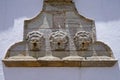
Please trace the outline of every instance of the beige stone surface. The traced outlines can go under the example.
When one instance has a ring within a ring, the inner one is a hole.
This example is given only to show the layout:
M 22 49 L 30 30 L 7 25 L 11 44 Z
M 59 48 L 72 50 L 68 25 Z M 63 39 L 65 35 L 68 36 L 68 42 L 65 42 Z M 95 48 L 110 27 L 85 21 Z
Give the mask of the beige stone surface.
M 14 61 L 18 60 L 22 61 L 27 60 L 25 61 L 30 60 L 36 60 L 34 57 L 30 56 L 18 55 L 17 56 L 13 56 L 8 58 L 8 60 L 13 60 Z
M 49 56 L 39 57 L 38 60 L 45 61 L 60 61 L 60 58 L 52 56 L 53 55 L 47 55 Z
M 62 60 L 71 61 L 84 61 L 85 59 L 86 58 L 82 57 L 75 55 L 77 56 L 69 56 L 62 59 Z
M 107 60 L 105 61 L 110 60 L 116 60 L 114 58 L 106 56 L 94 56 L 90 57 L 87 57 L 87 60 L 95 61 L 93 60 L 98 61 L 96 60 L 100 61 L 102 60 L 103 61 Z

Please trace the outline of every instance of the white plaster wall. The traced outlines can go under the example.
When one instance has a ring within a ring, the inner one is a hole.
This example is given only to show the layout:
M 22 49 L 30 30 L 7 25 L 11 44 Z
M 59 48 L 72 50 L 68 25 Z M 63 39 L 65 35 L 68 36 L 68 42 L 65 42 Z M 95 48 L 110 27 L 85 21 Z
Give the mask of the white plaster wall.
M 80 67 L 76 67 L 72 68 L 68 67 L 64 68 L 66 67 L 47 67 L 41 68 L 43 67 L 33 68 L 35 67 L 27 68 L 21 68 L 23 67 L 19 68 L 13 67 L 12 68 L 3 66 L 5 78 L 5 80 L 120 80 L 120 73 L 118 63 L 117 63 L 112 67 L 91 67 L 87 68 L 87 67 L 82 68 Z
M 86 68 L 11 68 L 3 66 L 5 76 L 5 80 L 120 80 L 120 72 L 118 62 L 116 65 L 112 67 Z M 30 18 L 38 14 L 41 9 L 42 3 L 43 0 L 0 0 L 0 31 L 5 33 L 10 32 L 8 29 L 13 27 L 15 23 L 14 24 L 15 19 L 20 19 L 18 18 L 25 17 Z M 86 0 L 75 0 L 76 5 L 79 12 L 80 13 L 85 16 L 93 19 L 97 22 L 97 21 L 104 22 L 114 21 L 118 21 L 120 18 L 120 0 L 90 0 L 92 1 Z M 120 56 L 119 52 L 120 52 L 119 48 L 120 46 L 119 42 L 120 40 L 119 38 L 120 26 L 117 26 L 115 22 L 114 23 L 114 25 L 106 25 L 105 28 L 99 28 L 99 26 L 96 26 L 97 30 L 97 34 L 98 40 L 101 40 L 106 43 L 110 45 L 113 50 L 114 54 L 118 60 L 119 62 L 120 60 Z M 5 50 L 9 47 L 4 47 L 11 44 L 13 43 L 11 42 L 15 42 L 15 41 L 13 37 L 2 39 L 2 37 L 6 37 L 2 35 L 0 42 L 2 46 L 0 49 L 4 52 L 1 52 L 0 50 L 0 55 L 5 54 Z M 117 27 L 113 29 L 113 27 L 111 29 L 111 26 Z M 17 37 L 21 36 L 23 35 L 17 35 Z M 1 80 L 1 73 L 0 75 L 0 80 Z M 100 35 L 104 33 L 104 37 L 103 35 Z M 20 28 L 17 28 L 18 31 Z M 6 32 L 2 31 L 5 30 L 6 30 Z M 102 32 L 101 34 L 101 30 L 103 30 Z M 111 34 L 112 32 L 112 36 L 111 38 Z M 19 25 L 17 25 L 18 27 L 19 27 Z M 20 26 L 20 27 L 24 27 L 22 26 Z M 9 37 L 11 35 L 10 33 Z

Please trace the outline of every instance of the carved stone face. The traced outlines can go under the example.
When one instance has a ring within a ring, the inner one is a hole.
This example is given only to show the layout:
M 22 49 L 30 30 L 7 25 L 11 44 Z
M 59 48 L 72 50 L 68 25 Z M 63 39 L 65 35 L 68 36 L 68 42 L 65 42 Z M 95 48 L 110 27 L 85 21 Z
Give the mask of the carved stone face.
M 33 32 L 29 32 L 27 35 L 28 47 L 29 50 L 40 50 L 42 46 L 43 41 L 44 39 L 43 34 L 38 31 L 31 31 Z
M 60 31 L 55 31 L 57 32 L 53 32 L 50 36 L 50 45 L 53 51 L 54 50 L 65 50 L 67 46 L 68 42 L 68 37 L 66 32 Z
M 74 37 L 74 42 L 76 46 L 76 49 L 79 50 L 87 50 L 89 46 L 89 45 L 91 42 L 91 38 L 89 33 L 85 31 L 80 31 L 76 33 Z

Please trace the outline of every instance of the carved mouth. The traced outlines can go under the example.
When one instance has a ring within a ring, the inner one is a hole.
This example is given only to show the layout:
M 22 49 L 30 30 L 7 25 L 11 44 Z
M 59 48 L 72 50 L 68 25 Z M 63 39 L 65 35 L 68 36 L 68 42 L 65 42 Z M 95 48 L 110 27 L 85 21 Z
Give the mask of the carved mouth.
M 34 48 L 37 47 L 37 43 L 33 43 Z
M 60 42 L 56 43 L 59 45 L 57 46 L 60 46 Z

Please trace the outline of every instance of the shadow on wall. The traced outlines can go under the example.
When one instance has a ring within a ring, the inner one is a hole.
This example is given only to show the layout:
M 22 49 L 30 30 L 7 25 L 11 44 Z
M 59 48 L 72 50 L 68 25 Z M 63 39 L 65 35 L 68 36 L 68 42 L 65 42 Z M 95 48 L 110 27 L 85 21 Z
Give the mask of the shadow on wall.
M 41 10 L 42 8 L 42 1 L 44 0 L 11 0 L 13 1 L 5 0 L 1 0 L 0 5 L 0 11 L 1 9 L 0 14 L 0 31 L 3 31 L 9 29 L 7 28 L 12 28 L 14 25 L 14 20 L 25 16 L 29 18 L 30 18 L 37 15 Z
M 0 5 L 0 31 L 5 30 L 9 28 L 13 27 L 13 25 L 14 19 L 25 16 L 29 18 L 30 18 L 36 15 L 41 11 L 42 7 L 43 0 L 11 0 L 13 1 L 9 0 L 1 0 Z M 119 2 L 120 4 L 120 0 L 113 1 L 115 0 L 110 0 L 109 2 L 106 0 L 91 0 L 90 4 L 89 2 L 88 4 L 89 0 L 74 0 L 75 3 L 78 10 L 81 15 L 82 13 L 82 15 L 95 20 L 96 21 L 109 21 L 116 20 L 120 19 L 120 14 L 119 16 L 120 12 L 119 7 L 120 7 Z
M 108 0 L 110 1 L 104 0 L 94 0 L 88 1 L 90 0 L 74 0 L 77 6 L 76 6 L 80 14 L 87 17 L 92 19 L 96 21 L 105 22 L 109 21 L 118 20 L 120 19 L 120 14 L 119 16 L 120 12 L 120 8 L 119 10 L 120 6 L 120 0 L 114 0 L 116 1 L 112 0 Z

